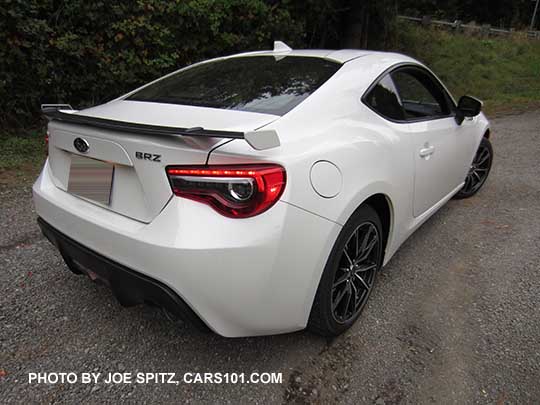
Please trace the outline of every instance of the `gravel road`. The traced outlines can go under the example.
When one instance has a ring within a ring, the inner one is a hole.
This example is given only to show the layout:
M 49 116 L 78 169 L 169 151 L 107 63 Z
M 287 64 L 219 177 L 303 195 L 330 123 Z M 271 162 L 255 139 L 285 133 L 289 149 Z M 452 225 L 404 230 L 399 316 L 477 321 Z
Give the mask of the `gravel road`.
M 492 136 L 496 157 L 490 178 L 482 191 L 470 200 L 451 201 L 406 242 L 381 274 L 376 289 L 358 324 L 344 336 L 329 341 L 305 332 L 263 338 L 227 339 L 197 332 L 190 326 L 172 323 L 159 311 L 150 307 L 121 308 L 107 288 L 70 273 L 53 247 L 40 235 L 31 203 L 30 185 L 2 187 L 0 195 L 0 403 L 58 402 L 81 403 L 118 403 L 122 400 L 152 403 L 190 402 L 195 403 L 280 403 L 327 402 L 391 404 L 404 403 L 540 403 L 540 116 L 539 112 L 494 119 Z M 283 372 L 283 384 L 81 384 L 28 384 L 29 372 L 173 372 L 181 375 L 186 372 Z

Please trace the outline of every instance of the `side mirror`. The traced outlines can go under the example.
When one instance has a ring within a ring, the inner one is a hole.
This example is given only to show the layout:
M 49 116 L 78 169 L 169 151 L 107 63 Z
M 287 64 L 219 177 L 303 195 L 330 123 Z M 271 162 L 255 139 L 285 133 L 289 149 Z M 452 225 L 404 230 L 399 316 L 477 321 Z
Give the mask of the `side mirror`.
M 456 122 L 460 125 L 466 117 L 474 117 L 480 114 L 483 105 L 482 101 L 470 96 L 465 95 L 460 98 L 458 103 L 456 115 Z

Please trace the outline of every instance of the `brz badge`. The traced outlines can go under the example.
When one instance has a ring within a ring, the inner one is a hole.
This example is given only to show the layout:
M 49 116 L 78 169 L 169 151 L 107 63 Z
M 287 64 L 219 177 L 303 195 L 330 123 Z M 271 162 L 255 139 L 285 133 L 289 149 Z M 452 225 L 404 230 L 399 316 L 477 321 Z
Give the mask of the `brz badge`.
M 157 162 L 161 162 L 160 157 L 161 159 L 161 155 L 157 154 L 145 153 L 137 151 L 136 150 L 135 155 L 137 159 L 153 161 Z
M 73 144 L 76 150 L 80 152 L 81 153 L 87 153 L 89 149 L 89 143 L 84 139 L 79 137 L 74 140 Z

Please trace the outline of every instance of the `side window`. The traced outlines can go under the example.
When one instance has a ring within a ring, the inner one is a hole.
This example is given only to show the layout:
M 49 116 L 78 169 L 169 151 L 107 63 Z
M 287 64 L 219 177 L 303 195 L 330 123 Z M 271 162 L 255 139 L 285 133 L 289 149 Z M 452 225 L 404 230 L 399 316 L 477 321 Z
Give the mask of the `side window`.
M 412 120 L 432 117 L 436 118 L 450 115 L 451 111 L 450 105 L 447 97 L 444 91 L 438 83 L 427 73 L 417 68 L 403 68 L 394 71 L 391 75 L 400 96 L 405 112 L 405 116 L 407 120 Z
M 374 110 L 383 116 L 390 119 L 397 120 L 404 120 L 405 118 L 403 108 L 395 87 L 393 82 L 389 75 L 387 75 L 377 83 L 364 99 L 365 103 L 369 105 Z

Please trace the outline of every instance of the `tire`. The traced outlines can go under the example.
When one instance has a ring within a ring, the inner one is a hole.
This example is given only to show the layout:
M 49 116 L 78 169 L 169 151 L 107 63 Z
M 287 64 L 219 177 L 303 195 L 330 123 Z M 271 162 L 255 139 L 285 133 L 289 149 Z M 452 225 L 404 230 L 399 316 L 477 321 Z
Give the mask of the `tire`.
M 355 212 L 342 229 L 334 245 L 324 269 L 316 294 L 308 323 L 308 329 L 314 333 L 325 336 L 336 336 L 341 334 L 351 327 L 359 317 L 373 289 L 378 271 L 382 264 L 383 250 L 382 227 L 380 219 L 374 209 L 367 205 L 363 205 Z
M 493 150 L 490 140 L 484 137 L 481 141 L 470 168 L 463 187 L 454 197 L 456 199 L 461 199 L 468 198 L 476 194 L 482 187 L 487 179 L 488 176 L 491 169 L 493 158 Z

